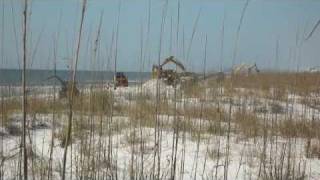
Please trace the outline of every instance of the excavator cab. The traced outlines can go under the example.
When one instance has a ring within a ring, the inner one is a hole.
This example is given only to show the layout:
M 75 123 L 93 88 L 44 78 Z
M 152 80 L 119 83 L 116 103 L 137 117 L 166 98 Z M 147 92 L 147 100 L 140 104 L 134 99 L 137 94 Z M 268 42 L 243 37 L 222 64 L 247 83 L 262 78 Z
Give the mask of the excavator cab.
M 128 79 L 124 73 L 122 72 L 117 72 L 115 78 L 116 87 L 128 87 Z
M 156 79 L 158 75 L 158 66 L 154 65 L 152 67 L 152 79 Z

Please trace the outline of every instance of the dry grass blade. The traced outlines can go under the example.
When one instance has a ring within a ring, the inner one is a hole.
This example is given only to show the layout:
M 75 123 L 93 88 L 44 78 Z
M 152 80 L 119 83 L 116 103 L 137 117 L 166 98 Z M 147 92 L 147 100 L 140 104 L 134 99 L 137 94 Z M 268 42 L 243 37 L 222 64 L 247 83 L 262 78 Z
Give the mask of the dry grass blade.
M 80 25 L 79 30 L 78 40 L 76 52 L 74 62 L 74 68 L 72 74 L 72 78 L 71 93 L 69 99 L 69 108 L 68 127 L 66 141 L 64 149 L 63 162 L 62 176 L 62 180 L 64 180 L 65 179 L 66 167 L 67 154 L 68 150 L 68 145 L 71 139 L 72 124 L 73 116 L 73 106 L 74 100 L 75 82 L 76 78 L 77 66 L 79 58 L 80 49 L 82 33 L 83 24 L 85 15 L 86 7 L 87 0 L 83 0 L 81 15 Z

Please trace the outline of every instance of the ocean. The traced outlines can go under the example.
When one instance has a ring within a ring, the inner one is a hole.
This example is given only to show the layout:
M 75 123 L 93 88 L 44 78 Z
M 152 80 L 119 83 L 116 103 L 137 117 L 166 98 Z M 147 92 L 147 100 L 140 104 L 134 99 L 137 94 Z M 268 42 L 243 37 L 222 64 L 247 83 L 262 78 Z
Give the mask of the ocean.
M 78 84 L 95 84 L 109 82 L 113 80 L 114 73 L 110 71 L 88 71 L 78 70 L 77 73 L 76 80 Z M 28 86 L 51 85 L 55 82 L 54 78 L 49 78 L 54 75 L 54 70 L 26 70 L 26 77 Z M 8 86 L 6 85 L 14 86 L 19 86 L 21 83 L 21 76 L 22 70 L 16 69 L 0 69 L 0 86 Z M 140 81 L 140 80 L 145 81 L 151 78 L 151 72 L 123 72 L 128 77 L 129 83 L 134 83 Z M 64 80 L 70 80 L 71 76 L 71 72 L 68 70 L 57 70 L 56 73 L 57 76 Z

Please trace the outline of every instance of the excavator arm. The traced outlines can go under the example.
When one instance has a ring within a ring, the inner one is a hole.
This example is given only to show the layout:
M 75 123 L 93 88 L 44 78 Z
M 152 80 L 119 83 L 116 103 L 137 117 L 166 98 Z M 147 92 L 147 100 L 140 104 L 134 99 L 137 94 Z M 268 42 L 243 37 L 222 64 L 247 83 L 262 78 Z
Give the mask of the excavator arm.
M 182 63 L 175 59 L 174 56 L 170 56 L 170 57 L 165 59 L 165 61 L 160 65 L 160 69 L 161 68 L 165 65 L 169 63 L 172 63 L 179 67 L 182 71 L 185 71 L 185 68 Z
M 60 82 L 63 87 L 67 87 L 67 82 L 61 79 L 59 76 L 53 75 L 54 76 L 50 76 L 50 77 L 46 79 L 48 80 L 52 79 L 56 79 Z
M 68 97 L 71 93 L 72 92 L 73 92 L 75 96 L 78 96 L 80 92 L 79 91 L 75 85 L 74 87 L 74 91 L 69 91 L 71 90 L 70 82 L 62 80 L 61 78 L 55 75 L 48 77 L 47 80 L 52 79 L 57 79 L 61 84 L 62 89 L 60 90 L 59 95 L 60 98 L 64 98 Z

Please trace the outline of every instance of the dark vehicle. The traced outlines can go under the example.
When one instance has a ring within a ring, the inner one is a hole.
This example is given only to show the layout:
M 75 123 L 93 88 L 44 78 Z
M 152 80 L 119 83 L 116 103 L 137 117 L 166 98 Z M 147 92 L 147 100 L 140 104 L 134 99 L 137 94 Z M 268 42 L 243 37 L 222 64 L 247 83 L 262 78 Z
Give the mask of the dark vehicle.
M 116 87 L 128 87 L 128 79 L 124 73 L 122 72 L 117 72 L 115 78 Z

